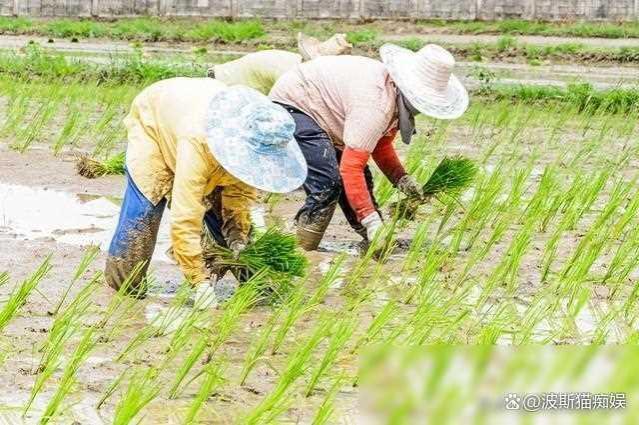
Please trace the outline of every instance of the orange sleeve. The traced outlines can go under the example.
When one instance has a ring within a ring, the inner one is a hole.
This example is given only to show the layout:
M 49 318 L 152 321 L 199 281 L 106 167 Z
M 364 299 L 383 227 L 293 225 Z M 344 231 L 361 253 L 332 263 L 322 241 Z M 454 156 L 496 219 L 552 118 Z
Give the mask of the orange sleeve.
M 340 165 L 340 172 L 342 179 L 345 193 L 349 203 L 355 212 L 359 221 L 376 211 L 373 201 L 368 190 L 364 174 L 364 170 L 370 157 L 370 153 L 366 151 L 346 147 L 343 153 Z
M 393 145 L 393 142 L 397 133 L 397 129 L 387 135 L 381 138 L 372 153 L 373 159 L 383 173 L 391 182 L 394 186 L 407 173 L 404 168 L 399 159 L 396 151 Z

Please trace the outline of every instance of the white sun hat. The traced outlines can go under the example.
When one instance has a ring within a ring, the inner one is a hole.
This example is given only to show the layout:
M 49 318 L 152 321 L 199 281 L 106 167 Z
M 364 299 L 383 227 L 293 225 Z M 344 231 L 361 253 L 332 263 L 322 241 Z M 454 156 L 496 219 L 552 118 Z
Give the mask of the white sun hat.
M 468 107 L 469 99 L 467 91 L 459 80 L 452 72 L 455 65 L 455 61 L 451 53 L 438 45 L 430 44 L 416 52 L 391 44 L 384 44 L 380 49 L 380 55 L 391 77 L 404 96 L 416 110 L 424 114 L 439 119 L 454 119 L 460 117 Z
M 303 155 L 294 137 L 295 123 L 289 113 L 282 107 L 274 103 L 266 96 L 251 88 L 240 86 L 233 86 L 216 94 L 209 103 L 207 126 L 207 145 L 215 158 L 225 170 L 238 179 L 251 186 L 268 192 L 283 193 L 293 191 L 303 184 L 307 175 L 307 165 Z

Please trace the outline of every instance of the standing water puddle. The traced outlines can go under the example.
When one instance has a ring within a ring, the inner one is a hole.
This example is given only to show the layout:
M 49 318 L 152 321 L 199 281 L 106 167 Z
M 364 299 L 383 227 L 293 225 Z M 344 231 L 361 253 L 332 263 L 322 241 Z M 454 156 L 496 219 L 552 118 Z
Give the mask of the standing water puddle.
M 0 239 L 52 240 L 56 242 L 80 246 L 97 245 L 103 250 L 107 250 L 118 220 L 120 208 L 119 201 L 105 197 L 82 194 L 78 195 L 66 192 L 36 187 L 0 183 Z M 173 262 L 164 254 L 170 245 L 168 212 L 163 217 L 153 259 L 168 262 Z

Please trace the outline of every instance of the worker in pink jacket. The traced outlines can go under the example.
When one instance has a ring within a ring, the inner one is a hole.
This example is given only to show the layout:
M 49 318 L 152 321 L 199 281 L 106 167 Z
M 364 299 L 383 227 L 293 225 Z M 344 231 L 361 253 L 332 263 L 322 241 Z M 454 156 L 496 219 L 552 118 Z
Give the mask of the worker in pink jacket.
M 280 77 L 270 92 L 270 98 L 286 108 L 296 122 L 295 137 L 308 163 L 308 173 L 304 186 L 308 198 L 296 216 L 298 237 L 302 246 L 309 251 L 317 248 L 338 203 L 349 223 L 361 236 L 371 241 L 383 224 L 374 199 L 372 175 L 367 165 L 371 157 L 389 180 L 402 192 L 410 197 L 421 197 L 421 188 L 412 176 L 408 175 L 397 156 L 393 142 L 398 131 L 404 143 L 409 144 L 415 131 L 415 116 L 419 113 L 441 119 L 457 119 L 467 108 L 469 100 L 465 88 L 452 73 L 455 62 L 451 54 L 438 45 L 428 45 L 416 53 L 392 44 L 386 44 L 380 49 L 381 61 L 359 56 L 322 56 L 300 65 Z

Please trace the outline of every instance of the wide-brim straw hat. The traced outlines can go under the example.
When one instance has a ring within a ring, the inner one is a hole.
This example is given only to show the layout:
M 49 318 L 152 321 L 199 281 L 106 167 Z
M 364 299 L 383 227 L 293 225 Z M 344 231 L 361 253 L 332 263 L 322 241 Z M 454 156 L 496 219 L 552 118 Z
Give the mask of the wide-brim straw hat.
M 315 38 L 304 34 L 300 32 L 297 37 L 298 43 L 298 49 L 304 60 L 310 60 L 320 56 L 327 56 L 347 54 L 351 52 L 353 46 L 347 40 L 345 34 L 335 34 L 330 38 L 322 42 Z
M 391 77 L 398 88 L 415 109 L 424 114 L 439 119 L 454 119 L 460 117 L 468 107 L 469 101 L 468 93 L 458 78 L 452 72 L 455 65 L 455 61 L 451 53 L 438 45 L 430 44 L 415 52 L 393 44 L 384 44 L 380 49 L 380 55 Z
M 238 179 L 251 186 L 268 192 L 283 193 L 293 191 L 302 185 L 307 175 L 307 165 L 303 155 L 294 137 L 295 123 L 289 113 L 282 107 L 274 103 L 266 96 L 251 88 L 240 86 L 234 86 L 226 89 L 215 95 L 209 104 L 207 120 L 207 145 L 215 158 L 225 170 Z

